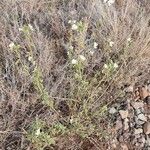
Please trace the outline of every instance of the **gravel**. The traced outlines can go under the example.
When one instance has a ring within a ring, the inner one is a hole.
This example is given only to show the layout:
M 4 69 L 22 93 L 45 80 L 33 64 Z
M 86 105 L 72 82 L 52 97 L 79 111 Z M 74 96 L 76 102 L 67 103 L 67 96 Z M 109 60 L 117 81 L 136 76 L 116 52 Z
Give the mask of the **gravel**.
M 146 122 L 143 127 L 144 131 L 144 132 L 146 135 L 150 134 L 150 122 Z
M 122 106 L 122 103 L 120 109 L 115 109 L 115 107 L 112 107 L 109 111 L 113 118 L 115 117 L 115 119 L 113 119 L 115 127 L 116 132 L 117 142 L 121 144 L 122 143 L 129 143 L 133 146 L 131 147 L 137 147 L 134 149 L 143 149 L 148 150 L 149 145 L 150 147 L 150 142 L 148 142 L 149 138 L 145 136 L 149 135 L 148 136 L 150 135 L 150 124 L 148 116 L 150 116 L 150 114 L 147 114 L 148 111 L 144 111 L 146 110 L 144 108 L 147 104 L 142 101 L 143 102 L 133 102 L 129 104 L 130 103 L 124 103 L 129 106 L 127 108 L 127 106 L 123 107 L 125 108 L 125 111 Z M 129 149 L 127 145 L 125 145 L 124 148 L 122 146 L 122 149 L 127 149 L 127 150 Z M 115 144 L 113 142 L 113 148 Z M 121 145 L 120 146 L 121 148 Z

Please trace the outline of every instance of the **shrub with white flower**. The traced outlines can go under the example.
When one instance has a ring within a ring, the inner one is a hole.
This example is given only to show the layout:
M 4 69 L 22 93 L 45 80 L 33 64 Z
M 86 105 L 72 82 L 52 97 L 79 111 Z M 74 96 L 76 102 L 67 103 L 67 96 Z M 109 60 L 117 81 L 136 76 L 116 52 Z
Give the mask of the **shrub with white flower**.
M 93 56 L 95 52 L 98 47 L 98 43 L 96 42 L 95 42 L 93 44 L 93 49 L 89 51 L 89 54 Z
M 34 29 L 32 25 L 30 24 L 26 25 L 22 26 L 24 27 L 19 28 L 19 31 L 24 33 L 27 34 L 28 34 L 32 31 L 34 31 Z
M 76 20 L 69 20 L 68 23 L 69 24 L 71 25 L 71 30 L 76 31 L 76 30 L 81 31 L 83 30 L 84 26 L 83 22 L 81 21 L 77 22 Z
M 15 51 L 18 55 L 18 52 L 21 46 L 18 44 L 13 43 L 15 42 L 11 42 L 9 45 L 10 50 L 13 51 Z
M 112 75 L 113 72 L 116 71 L 117 68 L 119 67 L 117 63 L 112 61 L 111 59 L 108 63 L 104 64 L 102 72 L 107 75 L 109 76 Z

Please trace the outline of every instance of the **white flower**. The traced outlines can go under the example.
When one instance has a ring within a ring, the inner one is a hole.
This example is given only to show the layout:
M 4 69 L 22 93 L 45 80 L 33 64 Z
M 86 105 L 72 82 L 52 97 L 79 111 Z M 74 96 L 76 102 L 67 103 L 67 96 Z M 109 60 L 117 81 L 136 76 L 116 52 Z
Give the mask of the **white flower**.
M 33 65 L 35 65 L 35 61 L 33 61 Z
M 12 41 L 9 45 L 9 48 L 12 50 L 14 47 L 15 45 Z
M 19 28 L 19 31 L 23 31 L 23 28 Z
M 74 59 L 72 59 L 71 63 L 74 65 L 78 63 L 78 61 Z
M 109 45 L 111 48 L 114 44 L 114 42 L 112 41 L 111 42 L 110 40 Z
M 75 24 L 73 24 L 71 28 L 73 30 L 77 30 L 78 28 L 79 27 Z
M 78 21 L 74 20 L 71 22 L 75 24 L 75 23 Z
M 73 50 L 74 47 L 72 45 L 68 48 L 71 50 Z
M 73 22 L 70 20 L 67 22 L 70 24 Z
M 70 121 L 71 125 L 73 122 L 74 121 L 72 116 L 71 115 Z
M 98 45 L 98 43 L 94 42 L 94 48 L 97 49 Z
M 77 21 L 75 20 L 69 20 L 68 23 L 71 24 L 76 24 Z
M 68 57 L 70 54 L 70 52 L 68 50 L 67 53 Z
M 113 66 L 114 68 L 118 68 L 118 64 L 116 63 L 114 63 Z
M 30 55 L 28 58 L 29 61 L 32 61 L 32 57 Z
M 94 51 L 92 50 L 89 52 L 92 56 L 94 53 Z
M 115 0 L 104 0 L 103 2 L 108 4 L 108 6 L 111 6 L 114 2 L 115 4 Z
M 28 24 L 28 26 L 32 32 L 34 30 L 32 25 L 30 24 Z
M 104 64 L 104 68 L 107 69 L 108 69 L 108 65 L 106 64 Z
M 79 55 L 79 58 L 83 61 L 87 60 L 86 59 L 83 55 Z
M 108 3 L 109 7 L 110 6 L 114 3 L 115 3 L 115 0 L 109 0 Z
M 40 128 L 38 129 L 37 130 L 35 134 L 36 135 L 38 135 L 36 136 L 40 135 Z
M 128 38 L 127 41 L 130 42 L 131 42 L 131 38 Z

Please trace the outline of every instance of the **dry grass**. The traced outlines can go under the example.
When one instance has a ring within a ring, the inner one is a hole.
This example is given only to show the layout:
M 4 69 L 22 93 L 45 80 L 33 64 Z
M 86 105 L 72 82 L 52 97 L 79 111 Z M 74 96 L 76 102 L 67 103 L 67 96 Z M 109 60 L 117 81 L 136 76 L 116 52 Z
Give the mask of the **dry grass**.
M 0 3 L 0 91 L 0 149 L 22 150 L 39 149 L 64 149 L 68 150 L 83 149 L 107 149 L 103 142 L 109 138 L 109 120 L 106 118 L 108 109 L 112 102 L 122 98 L 126 95 L 121 89 L 126 85 L 134 84 L 138 81 L 145 78 L 149 73 L 150 58 L 150 4 L 149 0 L 123 0 L 118 0 L 110 6 L 99 0 L 23 0 L 1 0 Z M 76 20 L 77 30 L 72 30 L 69 21 Z M 78 59 L 79 55 L 83 55 L 86 59 L 85 61 Z M 72 65 L 72 59 L 78 60 L 78 64 Z M 94 42 L 98 43 L 97 48 L 93 49 Z M 115 69 L 114 64 L 119 66 Z M 15 45 L 11 46 L 12 42 Z

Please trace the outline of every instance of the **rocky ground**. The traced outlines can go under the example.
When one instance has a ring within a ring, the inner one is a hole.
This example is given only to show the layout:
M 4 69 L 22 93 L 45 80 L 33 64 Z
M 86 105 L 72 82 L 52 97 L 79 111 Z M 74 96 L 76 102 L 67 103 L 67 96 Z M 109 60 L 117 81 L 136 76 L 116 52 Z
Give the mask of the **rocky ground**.
M 136 88 L 131 86 L 126 89 L 126 93 L 130 95 L 130 98 L 127 99 L 118 104 L 115 104 L 110 108 L 109 113 L 110 116 L 113 124 L 112 130 L 113 140 L 111 140 L 111 145 L 110 149 L 121 150 L 150 150 L 150 83 L 149 85 L 138 87 Z

